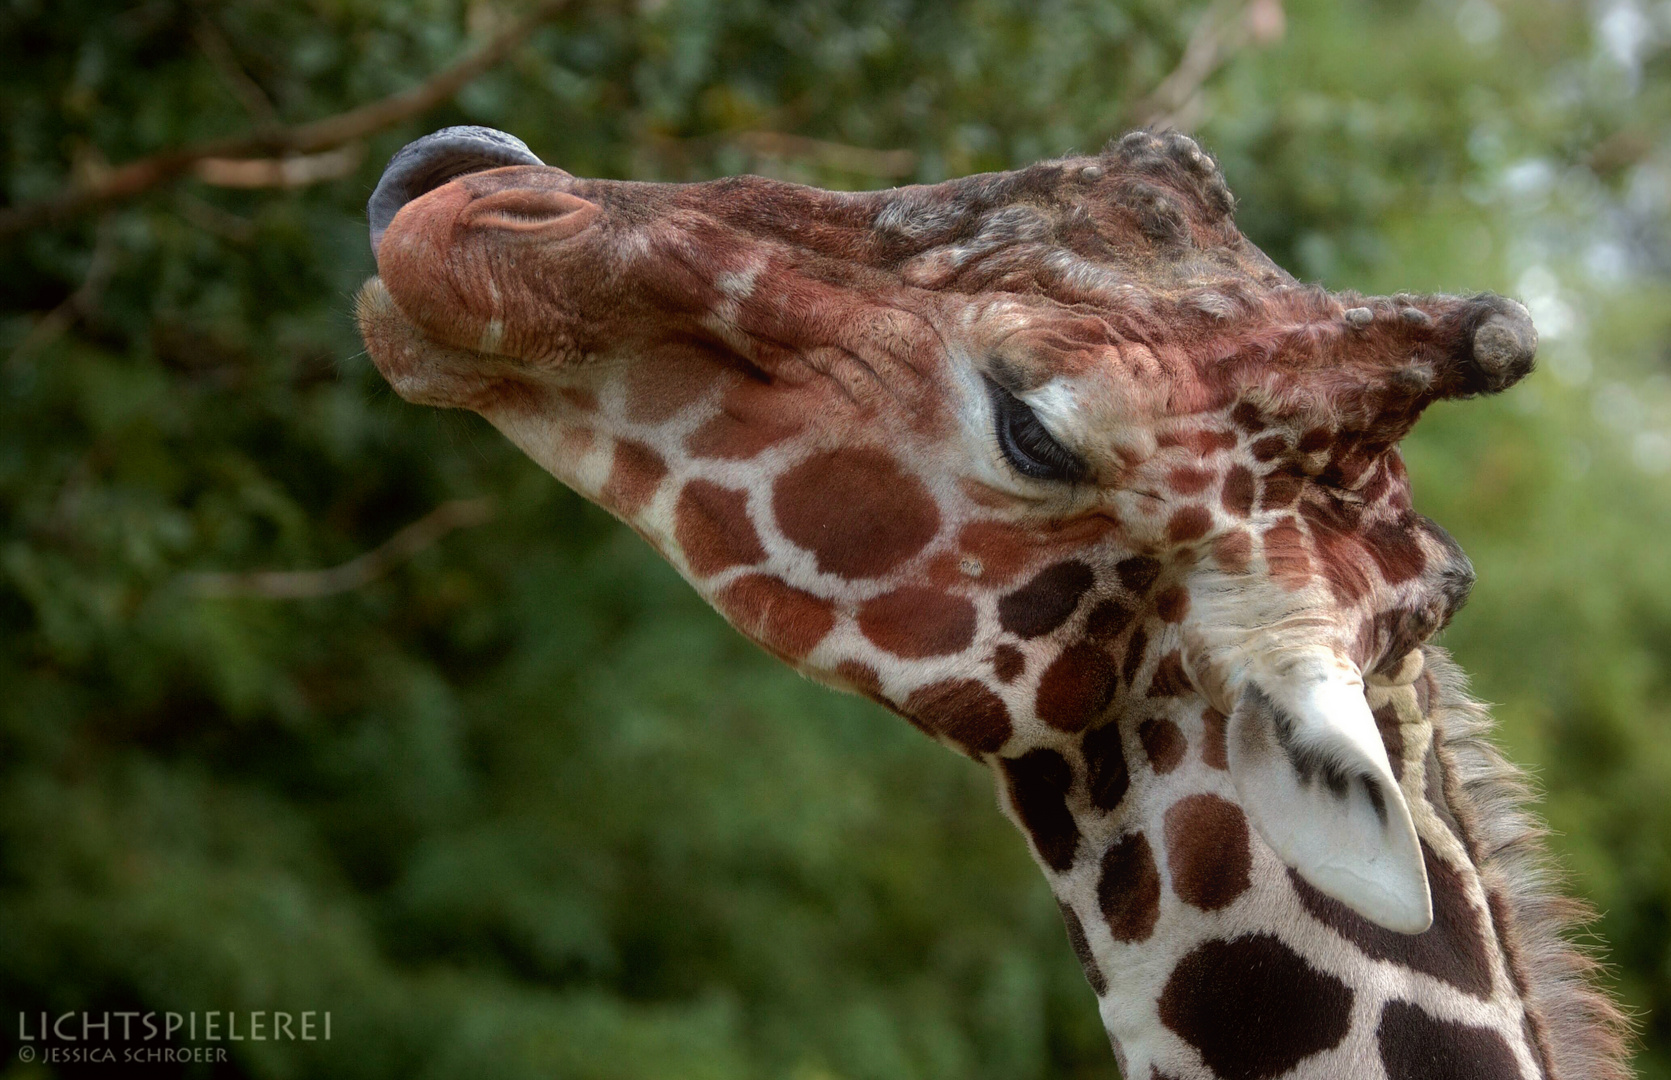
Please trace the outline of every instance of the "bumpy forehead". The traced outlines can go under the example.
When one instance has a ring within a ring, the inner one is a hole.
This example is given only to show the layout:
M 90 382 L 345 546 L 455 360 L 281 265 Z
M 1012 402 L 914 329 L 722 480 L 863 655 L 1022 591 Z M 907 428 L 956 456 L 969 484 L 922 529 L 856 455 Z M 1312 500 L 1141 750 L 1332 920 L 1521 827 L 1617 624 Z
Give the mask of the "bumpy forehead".
M 784 244 L 832 264 L 824 269 L 844 279 L 864 268 L 897 276 L 907 285 L 944 291 L 1037 293 L 1068 303 L 1128 302 L 1137 294 L 1165 294 L 1236 282 L 1248 290 L 1280 288 L 1294 281 L 1241 235 L 1233 221 L 1234 200 L 1215 162 L 1187 136 L 1134 131 L 1096 156 L 1067 158 L 1018 170 L 876 192 L 838 193 L 746 177 L 678 187 L 583 183 L 587 194 L 603 196 L 618 224 L 633 227 L 673 224 L 688 229 L 698 215 L 723 228 L 733 242 L 759 241 Z
M 1110 145 L 1101 156 L 1040 164 L 1017 172 L 979 176 L 935 187 L 899 189 L 876 216 L 875 231 L 908 254 L 902 261 L 902 274 L 912 284 L 961 292 L 1036 291 L 1068 303 L 1130 302 L 1136 294 L 1166 294 L 1234 281 L 1250 289 L 1281 287 L 1293 281 L 1240 234 L 1232 219 L 1234 200 L 1214 161 L 1185 136 L 1136 132 Z

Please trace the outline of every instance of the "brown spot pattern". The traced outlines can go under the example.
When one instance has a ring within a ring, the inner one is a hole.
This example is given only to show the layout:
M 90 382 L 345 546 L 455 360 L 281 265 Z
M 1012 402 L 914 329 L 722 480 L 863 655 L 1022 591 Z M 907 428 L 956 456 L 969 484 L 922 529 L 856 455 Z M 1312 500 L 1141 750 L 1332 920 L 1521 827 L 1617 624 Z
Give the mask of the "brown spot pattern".
M 1385 748 L 1394 777 L 1399 781 L 1403 779 L 1405 743 L 1401 724 L 1394 704 L 1389 703 L 1373 711 L 1373 717 Z
M 1192 685 L 1182 663 L 1181 655 L 1177 650 L 1173 650 L 1162 657 L 1158 663 L 1148 689 L 1148 696 L 1152 698 L 1173 697 L 1190 692 Z
M 1081 748 L 1086 764 L 1088 793 L 1093 805 L 1102 810 L 1116 809 L 1129 787 L 1129 771 L 1124 751 L 1121 733 L 1117 724 L 1111 723 L 1087 733 L 1082 740 Z
M 1002 522 L 976 521 L 964 526 L 958 533 L 957 541 L 959 550 L 979 560 L 983 566 L 982 581 L 1001 584 L 1009 581 L 1037 555 L 1036 538 L 1027 531 Z
M 1222 1080 L 1267 1080 L 1285 1073 L 1309 1057 L 1339 1045 L 1348 1031 L 1354 993 L 1343 981 L 1314 968 L 1272 934 L 1249 934 L 1230 940 L 1207 941 L 1185 956 L 1174 969 L 1158 1001 L 1161 1022 L 1199 1052 L 1207 1066 Z
M 1057 751 L 1040 748 L 1014 759 L 1005 759 L 1002 764 L 1012 803 L 1041 860 L 1055 871 L 1062 872 L 1071 868 L 1080 840 L 1080 834 L 1065 801 L 1072 782 L 1072 771 L 1066 759 Z
M 1025 671 L 1025 658 L 1023 653 L 1013 645 L 1000 644 L 994 650 L 991 662 L 996 677 L 1004 684 L 1011 683 Z
M 812 650 L 834 627 L 835 618 L 829 602 L 767 575 L 749 574 L 730 583 L 716 597 L 716 605 L 744 632 L 777 654 L 798 661 Z
M 962 652 L 972 642 L 976 627 L 976 609 L 969 600 L 935 590 L 908 586 L 867 601 L 858 612 L 858 625 L 865 637 L 882 650 L 906 659 L 919 659 Z
M 1181 508 L 1173 513 L 1168 522 L 1167 531 L 1168 539 L 1174 543 L 1186 543 L 1195 541 L 1206 535 L 1211 526 L 1211 514 L 1205 507 L 1194 505 Z
M 869 666 L 856 661 L 847 660 L 841 662 L 836 666 L 834 674 L 856 692 L 892 711 L 898 712 L 897 708 L 882 692 L 879 673 Z
M 1231 418 L 1234 424 L 1245 432 L 1254 433 L 1264 429 L 1267 425 L 1258 407 L 1250 402 L 1243 401 L 1237 404 L 1232 411 Z
M 685 445 L 688 453 L 696 459 L 747 460 L 798 432 L 799 428 L 795 425 L 772 419 L 756 410 L 751 410 L 745 417 L 730 411 L 721 411 L 691 434 Z
M 1097 889 L 1100 909 L 1113 937 L 1120 942 L 1135 943 L 1147 940 L 1153 932 L 1159 917 L 1160 879 L 1150 846 L 1141 832 L 1122 837 L 1107 850 L 1102 859 Z
M 1173 469 L 1169 472 L 1167 480 L 1168 487 L 1176 493 L 1183 495 L 1196 495 L 1206 490 L 1214 475 L 1211 471 L 1197 467 L 1181 466 Z
M 1490 1030 L 1434 1018 L 1410 1002 L 1392 1001 L 1385 1006 L 1376 1034 L 1378 1050 L 1389 1080 L 1523 1080 L 1513 1052 L 1500 1035 Z
M 1250 887 L 1251 854 L 1249 829 L 1242 811 L 1233 803 L 1213 794 L 1198 794 L 1181 798 L 1168 809 L 1165 818 L 1165 843 L 1173 891 L 1182 901 L 1205 911 L 1219 910 L 1233 902 Z
M 1227 751 L 1227 716 L 1210 707 L 1202 713 L 1203 729 L 1202 760 L 1210 767 L 1220 770 L 1228 770 Z
M 635 441 L 625 440 L 616 443 L 609 476 L 601 493 L 602 502 L 623 516 L 629 517 L 639 512 L 650 501 L 662 480 L 668 474 L 668 468 L 661 456 L 649 446 Z
M 1047 634 L 1061 626 L 1076 610 L 1083 596 L 1094 584 L 1095 578 L 1091 567 L 1079 560 L 1068 560 L 1045 568 L 1024 585 L 1000 598 L 997 606 L 1001 627 L 1025 640 Z
M 1100 997 L 1108 993 L 1108 983 L 1098 964 L 1087 939 L 1083 924 L 1072 907 L 1058 900 L 1058 907 L 1061 912 L 1070 944 L 1094 993 Z
M 1114 663 L 1104 648 L 1090 641 L 1081 640 L 1061 652 L 1044 672 L 1036 692 L 1035 710 L 1041 720 L 1060 731 L 1073 732 L 1082 730 L 1105 709 L 1112 700 L 1117 684 Z
M 885 574 L 922 550 L 939 530 L 939 511 L 920 479 L 902 469 L 891 457 L 871 449 L 829 451 L 816 454 L 783 474 L 773 488 L 773 509 L 779 527 L 786 538 L 815 555 L 819 570 L 852 579 L 872 578 Z
M 1198 456 L 1205 456 L 1217 451 L 1234 449 L 1240 441 L 1235 431 L 1223 429 L 1186 429 L 1160 433 L 1157 437 L 1157 446 L 1162 447 L 1184 447 Z
M 1259 508 L 1264 511 L 1288 507 L 1293 504 L 1298 497 L 1302 486 L 1301 481 L 1296 477 L 1284 474 L 1275 474 L 1266 478 L 1262 486 Z
M 675 537 L 692 571 L 699 576 L 710 576 L 733 566 L 758 564 L 766 554 L 747 512 L 747 492 L 725 488 L 701 479 L 688 482 L 681 492 L 675 508 Z
M 1109 642 L 1116 638 L 1130 623 L 1137 613 L 1134 609 L 1118 601 L 1106 599 L 1091 610 L 1086 620 L 1086 632 L 1088 637 L 1098 642 Z
M 1213 556 L 1222 568 L 1231 573 L 1241 573 L 1246 571 L 1250 563 L 1252 552 L 1252 539 L 1247 531 L 1238 529 L 1216 539 L 1213 546 Z
M 1392 962 L 1430 976 L 1481 999 L 1489 998 L 1493 981 L 1480 914 L 1468 900 L 1462 875 L 1441 859 L 1423 841 L 1422 846 L 1433 904 L 1433 922 L 1428 930 L 1411 936 L 1380 927 L 1310 885 L 1291 869 L 1288 874 L 1306 910 L 1372 958 Z
M 1313 428 L 1303 433 L 1296 446 L 1298 452 L 1304 454 L 1314 453 L 1329 448 L 1334 440 L 1334 433 L 1325 428 Z
M 1009 739 L 1012 731 L 1011 717 L 1002 700 L 982 683 L 974 680 L 943 680 L 912 692 L 904 705 L 905 712 L 931 732 L 945 737 L 962 747 L 972 755 L 995 752 Z
M 1146 592 L 1153 584 L 1162 570 L 1162 565 L 1159 560 L 1149 556 L 1134 556 L 1117 562 L 1115 569 L 1116 574 L 1122 585 L 1131 592 L 1140 594 Z
M 1311 531 L 1317 556 L 1322 565 L 1322 571 L 1336 597 L 1344 603 L 1353 605 L 1368 593 L 1370 586 L 1364 565 L 1360 564 L 1362 548 L 1355 538 L 1343 532 L 1332 524 L 1316 520 L 1316 515 L 1305 513 L 1313 504 L 1302 504 L 1302 511 L 1312 523 Z
M 1164 717 L 1158 717 L 1143 722 L 1139 727 L 1138 734 L 1150 763 L 1156 773 L 1163 775 L 1169 773 L 1182 762 L 1187 752 L 1187 740 L 1174 722 Z
M 1221 502 L 1226 512 L 1234 516 L 1245 518 L 1251 514 L 1255 495 L 1255 480 L 1253 474 L 1245 466 L 1235 465 L 1228 471 L 1222 488 Z
M 1398 584 L 1415 578 L 1425 569 L 1426 558 L 1412 529 L 1401 528 L 1390 522 L 1373 522 L 1364 531 L 1364 546 L 1387 584 Z
M 1148 643 L 1147 632 L 1141 627 L 1137 627 L 1132 632 L 1126 648 L 1121 670 L 1122 676 L 1127 685 L 1132 684 L 1144 658 Z
M 1289 590 L 1301 588 L 1311 580 L 1312 566 L 1304 534 L 1290 517 L 1273 525 L 1264 533 L 1263 542 L 1265 558 L 1272 575 Z
M 1187 615 L 1190 603 L 1189 592 L 1181 586 L 1173 586 L 1161 591 L 1155 598 L 1156 614 L 1164 621 L 1170 623 L 1181 623 Z
M 599 401 L 596 393 L 590 389 L 569 387 L 560 387 L 555 390 L 555 395 L 560 399 L 578 411 L 588 413 L 596 411 Z

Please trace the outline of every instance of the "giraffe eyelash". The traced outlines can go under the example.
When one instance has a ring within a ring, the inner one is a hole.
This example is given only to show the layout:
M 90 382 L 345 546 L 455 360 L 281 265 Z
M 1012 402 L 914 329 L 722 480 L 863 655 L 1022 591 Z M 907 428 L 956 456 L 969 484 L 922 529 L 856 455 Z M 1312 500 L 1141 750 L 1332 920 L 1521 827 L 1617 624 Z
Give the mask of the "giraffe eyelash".
M 1084 462 L 1054 438 L 1038 418 L 1033 409 L 1000 384 L 984 376 L 994 407 L 997 444 L 1006 461 L 1020 474 L 1034 479 L 1073 482 L 1083 479 L 1088 471 Z

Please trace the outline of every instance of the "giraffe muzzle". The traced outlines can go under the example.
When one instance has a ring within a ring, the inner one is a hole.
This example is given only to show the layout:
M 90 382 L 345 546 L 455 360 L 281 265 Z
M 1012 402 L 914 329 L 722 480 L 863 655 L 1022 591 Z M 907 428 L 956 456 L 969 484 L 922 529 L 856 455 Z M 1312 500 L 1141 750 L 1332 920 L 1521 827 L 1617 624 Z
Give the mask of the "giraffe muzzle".
M 604 218 L 602 207 L 577 193 L 581 183 L 564 170 L 545 165 L 516 138 L 487 128 L 449 128 L 413 142 L 394 155 L 368 205 L 372 244 L 387 300 L 429 343 L 491 362 L 561 366 L 572 358 L 576 293 L 600 277 L 609 254 L 592 226 Z M 377 343 L 368 342 L 377 358 Z

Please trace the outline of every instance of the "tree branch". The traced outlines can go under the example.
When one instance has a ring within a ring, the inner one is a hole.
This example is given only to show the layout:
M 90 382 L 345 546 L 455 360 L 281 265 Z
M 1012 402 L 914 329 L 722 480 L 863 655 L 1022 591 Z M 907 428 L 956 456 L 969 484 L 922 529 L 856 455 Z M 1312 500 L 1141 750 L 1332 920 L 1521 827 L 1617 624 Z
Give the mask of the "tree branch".
M 35 324 L 6 359 L 4 369 L 7 373 L 19 370 L 34 351 L 51 342 L 69 330 L 77 321 L 86 317 L 97 307 L 114 268 L 115 256 L 115 240 L 113 224 L 108 216 L 99 222 L 94 245 L 82 282 L 73 292 Z
M 233 49 L 207 12 L 200 10 L 193 31 L 194 37 L 231 92 L 239 101 L 258 128 L 271 129 L 282 125 L 272 101 L 239 62 Z
M 203 158 L 196 162 L 194 170 L 197 179 L 214 186 L 238 188 L 298 187 L 351 174 L 364 157 L 365 148 L 362 142 L 352 142 L 338 149 L 311 155 L 300 155 L 275 158 Z
M 1134 125 L 1189 130 L 1200 121 L 1203 110 L 1201 91 L 1206 82 L 1238 52 L 1250 44 L 1265 45 L 1283 36 L 1285 19 L 1281 0 L 1220 0 L 1205 12 L 1189 37 L 1177 66 L 1128 111 Z
M 247 597 L 270 599 L 305 599 L 332 596 L 364 586 L 458 529 L 482 524 L 492 519 L 495 512 L 491 498 L 448 501 L 393 535 L 381 545 L 331 569 L 307 571 L 200 572 L 182 575 L 181 584 L 195 595 L 212 598 Z
M 535 8 L 471 54 L 417 86 L 337 115 L 294 126 L 272 128 L 169 150 L 104 171 L 58 195 L 0 211 L 0 239 L 42 224 L 57 222 L 105 202 L 129 198 L 194 170 L 204 159 L 229 159 L 318 153 L 367 136 L 418 115 L 452 96 L 463 86 L 498 63 L 540 25 L 555 17 L 570 0 L 543 0 Z

